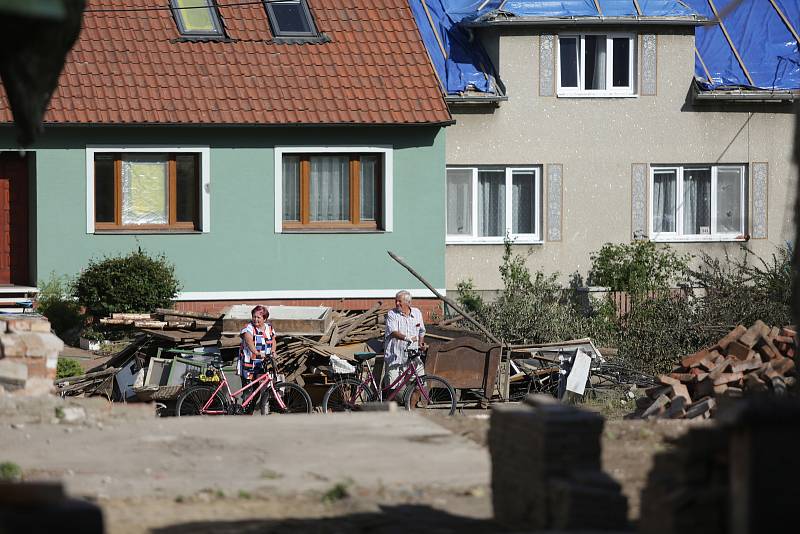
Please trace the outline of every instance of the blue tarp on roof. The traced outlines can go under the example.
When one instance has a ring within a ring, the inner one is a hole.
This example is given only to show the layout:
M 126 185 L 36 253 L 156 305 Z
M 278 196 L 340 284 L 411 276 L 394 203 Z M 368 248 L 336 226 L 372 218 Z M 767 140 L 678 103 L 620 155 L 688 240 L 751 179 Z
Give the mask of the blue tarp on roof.
M 696 45 L 699 55 L 696 59 L 695 73 L 703 89 L 713 89 L 733 87 L 755 88 L 769 90 L 800 90 L 800 52 L 797 41 L 772 5 L 767 1 L 754 2 L 742 1 L 727 13 L 727 8 L 734 0 L 713 0 L 717 12 L 724 15 L 722 22 L 753 81 L 748 80 L 719 24 L 697 27 L 696 32 Z M 800 31 L 800 0 L 775 0 L 779 8 L 794 27 L 795 31 Z M 710 20 L 715 18 L 707 0 L 683 0 Z
M 493 66 L 484 49 L 477 40 L 471 40 L 471 33 L 456 24 L 468 15 L 474 14 L 483 2 L 476 0 L 425 0 L 424 6 L 422 0 L 409 0 L 409 4 L 414 15 L 422 37 L 436 71 L 447 94 L 457 94 L 468 89 L 491 94 L 497 94 Z M 463 14 L 454 14 L 460 9 Z M 454 9 L 453 14 L 449 10 L 450 6 Z
M 593 0 L 423 0 L 408 0 L 435 69 L 447 94 L 457 94 L 469 90 L 492 94 L 498 94 L 493 67 L 486 52 L 477 40 L 472 39 L 471 33 L 460 26 L 460 22 L 493 17 L 500 14 L 505 17 L 601 17 Z M 657 17 L 690 17 L 696 13 L 677 0 L 638 0 L 644 16 Z M 603 17 L 637 17 L 633 0 L 598 0 Z

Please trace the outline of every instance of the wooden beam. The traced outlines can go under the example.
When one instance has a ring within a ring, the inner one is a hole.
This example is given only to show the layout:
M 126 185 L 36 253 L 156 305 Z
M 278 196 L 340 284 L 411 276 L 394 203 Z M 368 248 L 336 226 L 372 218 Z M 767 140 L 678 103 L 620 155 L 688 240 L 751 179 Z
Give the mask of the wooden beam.
M 637 13 L 637 15 L 641 17 L 643 14 L 643 13 L 639 4 L 638 0 L 633 0 L 633 3 Z
M 713 0 L 707 0 L 709 5 L 717 20 L 723 33 L 741 68 L 746 76 L 751 86 L 756 86 L 747 68 L 723 22 L 714 4 Z
M 800 38 L 797 32 L 791 23 L 776 3 L 775 0 L 769 0 L 773 7 L 776 11 L 781 19 L 787 27 L 790 32 L 793 36 L 799 47 L 800 45 Z
M 420 0 L 423 8 L 425 12 L 430 25 L 445 60 L 448 60 L 448 55 L 435 24 L 430 13 L 425 0 Z
M 594 3 L 600 17 L 601 16 L 602 18 L 603 14 L 601 7 L 599 3 L 599 0 L 594 0 Z
M 704 62 L 702 57 L 699 51 L 695 45 L 694 51 L 695 49 L 695 53 L 699 60 L 708 80 L 710 84 L 713 84 L 713 80 L 709 70 Z

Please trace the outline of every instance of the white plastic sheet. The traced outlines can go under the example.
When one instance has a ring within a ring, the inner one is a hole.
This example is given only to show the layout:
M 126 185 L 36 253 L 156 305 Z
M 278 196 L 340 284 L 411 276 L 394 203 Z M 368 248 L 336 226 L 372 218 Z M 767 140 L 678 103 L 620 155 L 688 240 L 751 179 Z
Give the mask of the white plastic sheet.
M 588 377 L 591 363 L 591 357 L 579 349 L 576 354 L 570 373 L 567 378 L 567 382 L 566 389 L 579 395 L 583 396 Z

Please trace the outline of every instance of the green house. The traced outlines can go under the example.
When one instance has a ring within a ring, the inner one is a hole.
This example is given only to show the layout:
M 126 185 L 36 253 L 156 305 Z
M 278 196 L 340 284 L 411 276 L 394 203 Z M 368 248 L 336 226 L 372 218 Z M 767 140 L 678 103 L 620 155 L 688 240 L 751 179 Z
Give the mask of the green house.
M 453 122 L 406 0 L 384 0 L 380 10 L 370 0 L 305 0 L 219 5 L 212 0 L 171 0 L 169 10 L 136 0 L 120 0 L 102 11 L 89 1 L 79 40 L 71 52 L 45 119 L 45 132 L 31 149 L 18 152 L 6 95 L 0 97 L 0 213 L 0 285 L 20 289 L 31 288 L 54 273 L 74 275 L 91 259 L 141 249 L 169 256 L 183 285 L 178 305 L 185 309 L 216 309 L 231 302 L 316 303 L 345 300 L 357 307 L 393 296 L 398 289 L 410 289 L 417 298 L 432 295 L 386 253 L 389 249 L 403 256 L 437 288 L 444 288 L 444 127 Z

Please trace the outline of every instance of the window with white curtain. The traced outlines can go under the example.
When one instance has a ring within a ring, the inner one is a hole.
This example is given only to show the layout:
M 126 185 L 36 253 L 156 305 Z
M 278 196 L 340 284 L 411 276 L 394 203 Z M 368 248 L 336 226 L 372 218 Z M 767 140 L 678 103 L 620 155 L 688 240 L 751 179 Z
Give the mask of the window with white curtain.
M 746 167 L 742 165 L 683 165 L 679 166 L 651 166 L 650 201 L 651 234 L 654 240 L 670 241 L 689 240 L 735 240 L 744 238 L 746 219 Z
M 635 36 L 628 34 L 564 34 L 558 36 L 558 96 L 629 96 L 635 94 Z
M 346 153 L 325 152 L 321 153 L 287 153 L 282 155 L 282 227 L 288 230 L 308 228 L 361 229 L 379 229 L 382 223 L 383 157 L 382 153 Z
M 537 242 L 541 240 L 540 223 L 541 216 L 540 203 L 540 167 L 510 167 L 500 166 L 496 167 L 452 167 L 447 169 L 446 200 L 447 243 L 502 243 L 506 236 L 518 242 Z

